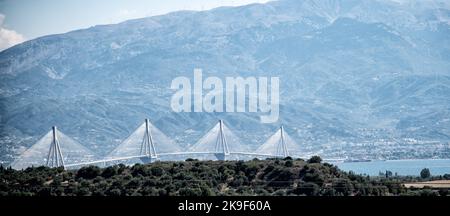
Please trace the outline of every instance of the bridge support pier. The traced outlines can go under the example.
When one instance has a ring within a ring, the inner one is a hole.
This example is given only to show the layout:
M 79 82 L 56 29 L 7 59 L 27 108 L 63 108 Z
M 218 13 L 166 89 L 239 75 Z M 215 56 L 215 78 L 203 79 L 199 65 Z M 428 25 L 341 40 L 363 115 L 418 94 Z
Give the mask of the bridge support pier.
M 59 141 L 57 137 L 57 130 L 56 126 L 53 126 L 52 129 L 52 139 L 47 157 L 46 164 L 46 166 L 53 168 L 54 167 L 65 167 L 64 160 L 64 158 L 61 150 Z
M 140 157 L 140 160 L 145 164 L 154 162 L 158 160 L 158 159 L 157 157 L 147 156 L 145 157 Z
M 153 141 L 152 135 L 150 130 L 150 126 L 149 119 L 145 119 L 145 132 L 141 146 L 140 153 L 142 155 L 148 155 L 146 156 L 140 157 L 140 160 L 144 163 L 151 163 L 157 160 L 158 158 L 156 151 L 155 145 Z
M 225 161 L 230 153 L 227 142 L 226 137 L 223 130 L 223 121 L 221 120 L 219 120 L 219 131 L 216 142 L 215 151 L 218 152 L 214 154 L 218 160 L 223 161 Z
M 217 159 L 218 160 L 223 161 L 227 160 L 227 158 L 228 154 L 222 153 L 216 153 L 214 154 Z
M 288 157 L 289 155 L 288 149 L 285 141 L 284 134 L 284 128 L 282 125 L 280 128 L 280 137 L 279 146 L 277 150 L 277 155 L 280 155 L 280 157 Z

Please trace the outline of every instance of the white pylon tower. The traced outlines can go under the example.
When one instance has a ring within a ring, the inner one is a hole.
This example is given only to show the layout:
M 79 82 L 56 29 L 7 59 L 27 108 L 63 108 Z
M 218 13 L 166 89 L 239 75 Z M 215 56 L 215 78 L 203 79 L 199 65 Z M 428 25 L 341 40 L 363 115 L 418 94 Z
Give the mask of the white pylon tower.
M 290 156 L 289 155 L 289 151 L 288 153 L 287 146 L 285 141 L 284 132 L 284 128 L 282 125 L 280 128 L 280 137 L 279 144 L 277 150 L 277 155 L 283 156 L 286 157 Z
M 64 158 L 62 153 L 61 150 L 59 141 L 57 135 L 57 128 L 58 127 L 54 126 L 52 128 L 52 139 L 51 143 L 47 157 L 46 166 L 51 167 L 63 167 L 65 166 L 64 162 Z
M 219 120 L 219 132 L 217 137 L 216 144 L 215 148 L 216 156 L 219 160 L 225 160 L 226 158 L 226 156 L 230 155 L 230 151 L 229 150 L 227 141 L 223 131 L 223 121 L 221 120 Z
M 149 125 L 149 119 L 145 119 L 145 131 L 141 145 L 140 154 L 148 156 L 151 160 L 156 159 L 157 159 L 157 155 L 155 147 Z

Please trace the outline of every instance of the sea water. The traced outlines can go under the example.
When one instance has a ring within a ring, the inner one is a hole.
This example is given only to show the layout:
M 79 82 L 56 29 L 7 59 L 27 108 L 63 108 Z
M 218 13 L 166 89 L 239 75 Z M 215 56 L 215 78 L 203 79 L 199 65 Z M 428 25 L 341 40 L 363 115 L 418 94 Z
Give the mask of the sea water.
M 411 160 L 389 160 L 383 161 L 357 162 L 347 162 L 333 163 L 341 169 L 345 171 L 352 171 L 358 174 L 365 174 L 373 176 L 378 175 L 381 171 L 383 174 L 387 170 L 391 171 L 394 175 L 396 173 L 399 175 L 412 175 L 416 176 L 420 175 L 420 171 L 424 168 L 428 168 L 432 175 L 439 175 L 450 174 L 450 159 L 415 159 Z

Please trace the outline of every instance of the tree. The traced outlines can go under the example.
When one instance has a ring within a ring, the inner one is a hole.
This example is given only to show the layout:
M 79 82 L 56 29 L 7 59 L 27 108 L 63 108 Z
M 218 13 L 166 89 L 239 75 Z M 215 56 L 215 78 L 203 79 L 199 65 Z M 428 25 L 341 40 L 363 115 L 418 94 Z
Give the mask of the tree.
M 90 166 L 86 167 L 82 167 L 81 169 L 79 169 L 76 175 L 79 178 L 89 179 L 93 179 L 101 174 L 101 171 L 99 167 L 95 166 Z
M 421 170 L 420 175 L 422 179 L 426 179 L 430 177 L 431 175 L 430 170 L 427 168 L 425 168 Z
M 141 176 L 146 176 L 148 172 L 147 171 L 147 166 L 140 164 L 135 164 L 131 169 L 131 174 L 134 176 L 143 175 Z
M 292 167 L 293 165 L 293 164 L 292 160 L 288 160 L 285 162 L 285 166 L 288 167 Z
M 392 177 L 393 173 L 392 175 L 392 171 L 386 170 L 385 173 L 385 177 L 387 178 Z
M 117 175 L 117 170 L 115 166 L 110 166 L 105 169 L 103 171 L 101 175 L 101 176 L 105 178 L 109 178 L 115 175 Z
M 321 157 L 319 156 L 313 156 L 306 162 L 311 163 L 321 163 L 322 161 Z
M 160 167 L 156 166 L 155 166 L 150 169 L 152 174 L 153 175 L 158 176 L 162 176 L 164 173 L 164 169 Z
M 444 179 L 449 180 L 450 180 L 450 174 L 444 174 L 443 177 Z

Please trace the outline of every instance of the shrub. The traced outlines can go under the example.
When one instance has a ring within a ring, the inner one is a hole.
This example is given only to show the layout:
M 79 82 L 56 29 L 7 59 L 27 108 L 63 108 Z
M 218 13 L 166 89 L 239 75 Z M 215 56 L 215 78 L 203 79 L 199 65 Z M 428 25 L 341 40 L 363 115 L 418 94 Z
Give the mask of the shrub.
M 79 169 L 76 175 L 77 178 L 92 179 L 93 179 L 101 174 L 101 171 L 99 167 L 95 166 L 90 166 L 86 167 L 82 167 L 81 169 Z
M 422 179 L 426 179 L 430 177 L 431 175 L 430 170 L 427 168 L 425 168 L 421 170 L 420 175 Z
M 321 163 L 322 161 L 321 157 L 319 156 L 313 156 L 306 162 L 311 163 Z
M 285 166 L 288 167 L 292 167 L 293 165 L 293 164 L 292 160 L 288 160 L 285 162 Z
M 307 182 L 305 183 L 301 183 L 294 189 L 294 193 L 298 195 L 303 195 L 314 196 L 318 195 L 320 188 L 317 184 L 311 182 Z
M 117 175 L 118 171 L 117 173 L 117 168 L 115 166 L 112 166 L 108 167 L 105 169 L 103 171 L 101 175 L 101 176 L 105 178 L 109 178 L 115 175 Z
M 156 166 L 157 167 L 152 167 L 150 170 L 152 175 L 158 176 L 162 176 L 164 174 L 164 170 L 160 167 Z

